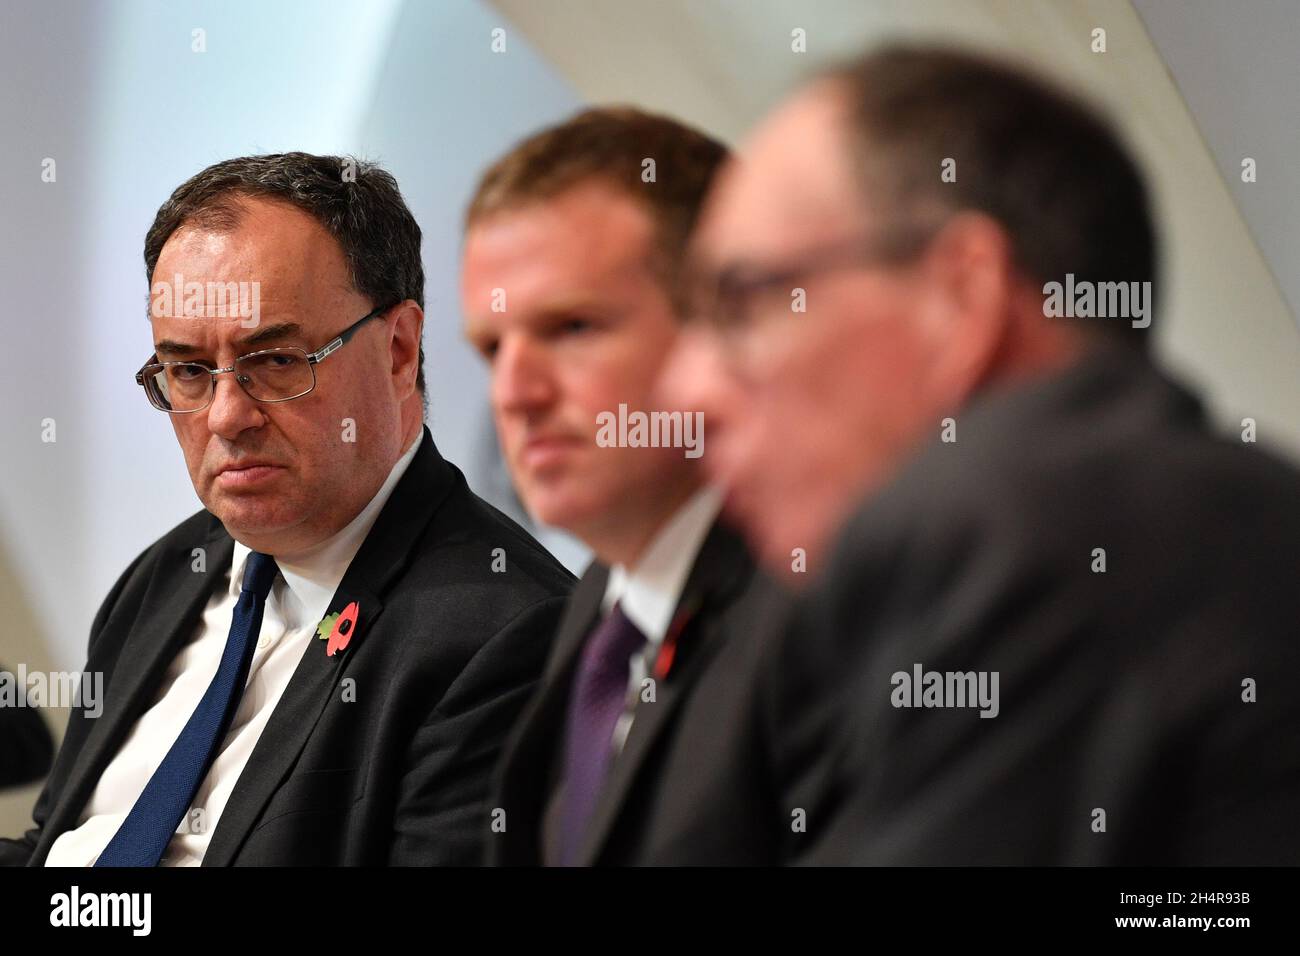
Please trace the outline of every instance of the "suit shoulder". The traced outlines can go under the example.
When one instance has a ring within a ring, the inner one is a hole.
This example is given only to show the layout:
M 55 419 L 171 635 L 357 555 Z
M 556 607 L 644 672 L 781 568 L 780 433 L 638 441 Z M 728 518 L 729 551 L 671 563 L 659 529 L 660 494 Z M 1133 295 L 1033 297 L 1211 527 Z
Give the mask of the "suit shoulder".
M 138 598 L 143 594 L 152 575 L 152 570 L 165 555 L 190 554 L 194 549 L 203 547 L 212 535 L 217 519 L 205 510 L 200 510 L 184 520 L 139 552 L 120 574 L 100 605 L 91 627 L 91 643 L 122 602 L 124 596 Z
M 461 553 L 470 552 L 476 559 L 487 555 L 487 560 L 476 560 L 473 566 L 481 566 L 482 574 L 497 577 L 506 572 L 513 578 L 525 578 L 545 594 L 566 595 L 573 589 L 575 578 L 552 554 L 523 527 L 470 489 L 459 474 L 457 484 L 436 517 L 437 546 Z
M 209 512 L 202 509 L 176 525 L 142 550 L 130 563 L 114 587 L 114 591 L 120 590 L 130 576 L 138 569 L 150 567 L 160 556 L 181 552 L 188 553 L 205 545 L 217 527 L 219 521 Z
M 534 612 L 541 613 L 545 605 L 554 604 L 555 614 L 572 589 L 574 577 L 524 529 L 471 491 L 457 470 L 455 485 L 441 504 L 415 546 L 406 572 L 405 595 L 420 606 L 420 613 L 445 623 L 447 632 L 459 634 L 472 646 Z

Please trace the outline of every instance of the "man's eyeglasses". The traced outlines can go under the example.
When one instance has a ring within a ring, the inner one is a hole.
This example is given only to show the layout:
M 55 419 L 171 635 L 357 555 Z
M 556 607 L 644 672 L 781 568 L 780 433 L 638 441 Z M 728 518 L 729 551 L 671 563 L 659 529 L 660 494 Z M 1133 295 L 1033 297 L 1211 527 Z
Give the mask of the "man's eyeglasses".
M 363 324 L 382 315 L 393 306 L 389 305 L 369 312 L 313 353 L 293 346 L 261 350 L 238 357 L 231 367 L 214 369 L 196 362 L 149 362 L 135 376 L 153 407 L 175 414 L 203 411 L 213 400 L 217 375 L 233 372 L 237 383 L 253 399 L 262 403 L 286 402 L 312 392 L 316 384 L 314 366 L 346 344 Z
M 720 331 L 733 334 L 744 330 L 752 324 L 760 302 L 772 302 L 779 295 L 789 310 L 792 291 L 806 284 L 807 280 L 823 274 L 867 267 L 878 264 L 895 265 L 911 260 L 925 247 L 931 235 L 919 231 L 913 234 L 894 234 L 887 240 L 850 239 L 826 244 L 808 251 L 792 261 L 771 267 L 746 264 L 733 265 L 710 275 L 697 275 L 688 280 L 690 316 L 707 322 Z

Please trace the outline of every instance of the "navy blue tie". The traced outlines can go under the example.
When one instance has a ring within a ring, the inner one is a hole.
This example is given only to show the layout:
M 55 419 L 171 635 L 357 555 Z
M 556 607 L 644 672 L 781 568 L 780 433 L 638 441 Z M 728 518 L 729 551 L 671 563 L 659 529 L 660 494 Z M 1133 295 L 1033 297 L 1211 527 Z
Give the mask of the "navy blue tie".
M 265 601 L 278 570 L 273 557 L 252 551 L 246 561 L 242 589 L 233 612 L 227 643 L 217 671 L 201 701 L 129 813 L 97 861 L 95 867 L 156 867 L 188 808 L 217 751 L 240 701 L 262 621 Z

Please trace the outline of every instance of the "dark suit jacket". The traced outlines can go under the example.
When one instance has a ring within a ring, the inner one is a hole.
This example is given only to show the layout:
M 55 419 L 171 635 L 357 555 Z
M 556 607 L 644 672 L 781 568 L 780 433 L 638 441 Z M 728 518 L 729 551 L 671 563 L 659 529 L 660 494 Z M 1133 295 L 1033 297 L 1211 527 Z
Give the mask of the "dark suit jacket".
M 613 764 L 593 816 L 581 862 L 588 865 L 673 864 L 757 864 L 778 861 L 789 818 L 781 811 L 764 756 L 765 738 L 758 724 L 758 637 L 785 607 L 782 593 L 758 571 L 738 538 L 718 524 L 708 534 L 689 576 L 677 609 L 684 620 L 669 673 L 656 683 L 654 702 L 640 701 L 624 748 Z M 595 562 L 582 577 L 566 610 L 543 683 L 511 739 L 499 773 L 494 804 L 506 811 L 506 830 L 490 837 L 490 860 L 498 865 L 541 864 L 546 812 L 562 771 L 567 706 L 581 648 L 598 620 L 610 569 Z
M 331 613 L 356 600 L 361 610 L 353 641 L 333 658 L 326 657 L 324 641 L 312 640 L 271 717 L 211 836 L 203 865 L 478 864 L 492 821 L 483 801 L 500 746 L 541 672 L 572 577 L 522 529 L 472 493 L 459 470 L 440 456 L 427 429 L 420 450 L 395 488 L 333 596 Z M 33 813 L 37 826 L 22 839 L 0 841 L 0 861 L 41 866 L 55 838 L 74 827 L 96 783 L 136 720 L 155 700 L 163 673 L 194 632 L 213 588 L 224 585 L 234 544 L 216 517 L 203 510 L 174 529 L 136 558 L 108 595 L 92 625 L 87 670 L 105 672 L 105 712 L 93 721 L 75 709 L 50 777 Z M 192 548 L 207 548 L 206 573 L 192 572 Z M 506 572 L 492 571 L 495 548 L 505 550 Z M 345 700 L 344 678 L 353 680 L 354 701 Z
M 781 679 L 782 768 L 809 817 L 802 862 L 890 864 L 1239 864 L 1300 863 L 1300 586 L 1300 475 L 1257 446 L 1209 435 L 1196 400 L 1131 355 L 1104 350 L 1049 380 L 989 396 L 957 416 L 957 442 L 925 448 L 848 526 L 823 586 L 809 599 L 775 664 Z M 903 708 L 891 702 L 894 675 L 917 665 L 939 672 L 999 671 L 1000 714 L 982 719 L 975 709 Z M 1247 679 L 1257 684 L 1257 702 L 1243 701 Z M 1098 548 L 1105 550 L 1105 573 L 1093 572 Z

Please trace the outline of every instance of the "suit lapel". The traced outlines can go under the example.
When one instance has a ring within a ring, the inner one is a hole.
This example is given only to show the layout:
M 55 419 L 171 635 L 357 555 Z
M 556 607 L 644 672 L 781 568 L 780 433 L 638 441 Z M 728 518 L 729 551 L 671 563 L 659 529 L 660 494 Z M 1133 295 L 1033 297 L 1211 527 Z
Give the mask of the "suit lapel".
M 631 729 L 622 751 L 614 761 L 595 808 L 579 859 L 580 866 L 595 864 L 639 774 L 658 741 L 670 725 L 679 705 L 688 695 L 691 686 L 727 636 L 721 613 L 752 570 L 752 563 L 740 540 L 731 532 L 715 522 L 696 559 L 674 614 L 674 622 L 659 653 L 672 653 L 672 665 L 665 676 L 656 676 L 655 661 L 647 661 L 647 673 L 655 679 L 655 701 L 638 701 Z
M 588 636 L 600 619 L 601 607 L 609 576 L 609 567 L 593 562 L 575 587 L 567 606 L 556 637 L 555 651 L 547 668 L 545 686 L 541 696 L 558 695 L 568 699 L 568 682 L 572 680 L 579 656 Z
M 438 453 L 426 427 L 420 450 L 398 483 L 345 574 L 328 607 L 327 614 L 342 610 L 356 600 L 360 611 L 353 640 L 332 658 L 326 656 L 326 642 L 312 638 L 257 743 L 214 830 L 203 861 L 204 866 L 230 865 L 269 799 L 292 769 L 358 647 L 365 642 L 383 611 L 382 597 L 405 564 L 410 552 L 452 486 L 454 472 Z
M 507 745 L 499 791 L 505 806 L 523 809 L 524 815 L 533 819 L 536 825 L 507 829 L 507 834 L 522 833 L 525 839 L 536 840 L 535 845 L 517 848 L 504 862 L 538 862 L 541 857 L 541 838 L 544 834 L 545 812 L 559 774 L 569 696 L 579 655 L 587 637 L 599 618 L 602 599 L 607 585 L 609 568 L 594 561 L 576 585 L 566 606 L 540 687 L 526 706 Z
M 199 542 L 182 543 L 159 557 L 156 571 L 145 592 L 137 620 L 117 656 L 103 714 L 95 721 L 60 799 L 43 830 L 50 842 L 75 826 L 101 775 L 141 715 L 155 702 L 164 675 L 185 643 L 192 637 L 213 590 L 223 584 L 232 562 L 233 541 L 213 516 L 202 544 L 205 550 L 205 570 L 193 571 L 193 549 Z

